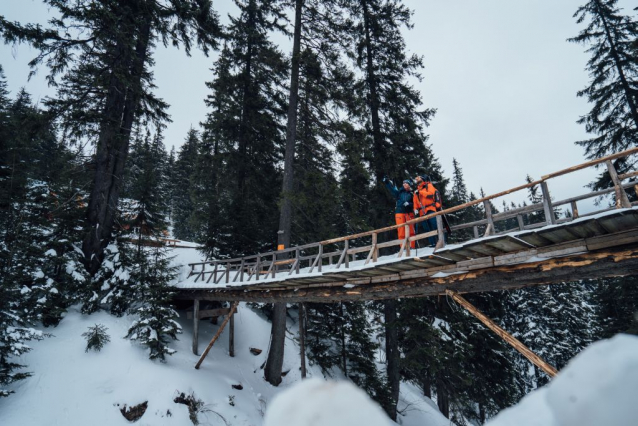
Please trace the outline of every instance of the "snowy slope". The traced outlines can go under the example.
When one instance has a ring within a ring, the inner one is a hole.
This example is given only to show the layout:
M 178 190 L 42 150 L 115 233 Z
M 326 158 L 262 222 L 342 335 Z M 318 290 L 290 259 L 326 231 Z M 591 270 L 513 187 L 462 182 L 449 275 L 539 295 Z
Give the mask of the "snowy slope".
M 125 404 L 129 406 L 148 401 L 148 409 L 136 425 L 192 425 L 186 406 L 172 401 L 180 393 L 193 393 L 205 403 L 204 412 L 199 415 L 200 424 L 221 425 L 262 425 L 265 410 L 274 395 L 300 381 L 299 350 L 290 333 L 287 340 L 284 371 L 290 370 L 277 389 L 263 380 L 263 371 L 260 367 L 266 359 L 271 323 L 242 304 L 236 317 L 235 358 L 228 357 L 228 338 L 226 329 L 198 371 L 193 368 L 199 358 L 191 353 L 191 321 L 184 320 L 185 312 L 180 312 L 184 335 L 171 346 L 179 351 L 164 364 L 148 360 L 144 349 L 123 337 L 134 317 L 117 318 L 104 313 L 86 316 L 73 309 L 56 329 L 45 329 L 55 336 L 32 344 L 34 350 L 22 359 L 34 376 L 12 386 L 16 394 L 0 399 L 0 426 L 83 425 L 106 425 L 113 426 L 130 424 L 118 410 Z M 402 420 L 402 424 L 442 426 L 450 423 L 429 403 L 425 403 L 412 388 L 405 384 L 402 398 L 417 402 Z M 101 352 L 84 353 L 85 341 L 80 335 L 96 323 L 105 324 L 112 339 Z M 219 327 L 203 320 L 200 325 L 200 353 Z M 263 348 L 263 353 L 256 357 L 249 352 L 250 347 Z M 309 376 L 323 378 L 319 370 L 310 366 Z M 232 384 L 242 384 L 243 390 L 232 389 Z M 289 326 L 291 333 L 296 333 L 295 325 L 290 321 Z
M 515 406 L 501 412 L 485 426 L 629 426 L 638 424 L 638 336 L 618 335 L 612 339 L 596 342 L 575 357 L 548 385 L 533 392 L 524 398 Z

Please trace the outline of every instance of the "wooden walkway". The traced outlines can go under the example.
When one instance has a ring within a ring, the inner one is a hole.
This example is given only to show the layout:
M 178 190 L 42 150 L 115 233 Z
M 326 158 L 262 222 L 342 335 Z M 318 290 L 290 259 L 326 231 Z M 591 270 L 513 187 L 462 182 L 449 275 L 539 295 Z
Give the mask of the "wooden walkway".
M 436 213 L 438 229 L 434 231 L 403 239 L 380 242 L 382 234 L 396 235 L 397 226 L 390 227 L 292 248 L 239 258 L 190 264 L 189 277 L 176 285 L 179 299 L 228 301 L 297 302 L 309 301 L 327 302 L 441 295 L 451 290 L 460 293 L 510 289 L 534 285 L 617 276 L 638 275 L 638 210 L 632 206 L 625 190 L 632 188 L 638 194 L 636 182 L 622 183 L 638 173 L 617 176 L 613 160 L 638 153 L 637 148 L 544 176 L 539 180 Z M 604 191 L 592 192 L 554 202 L 549 195 L 548 180 L 596 165 L 606 165 L 614 186 Z M 471 240 L 445 247 L 441 214 L 448 214 L 478 205 L 483 204 L 485 216 L 482 220 L 453 226 L 451 231 L 470 230 Z M 538 185 L 543 195 L 542 202 L 492 215 L 491 202 L 500 197 Z M 580 216 L 577 202 L 610 193 L 614 194 L 616 206 Z M 434 235 L 440 237 L 436 249 L 410 249 L 410 242 L 423 240 Z M 568 206 L 571 216 L 557 219 L 553 210 L 560 206 Z M 542 223 L 529 224 L 525 216 L 540 213 L 545 218 Z M 518 224 L 515 228 L 496 232 L 501 221 Z M 391 248 L 399 252 L 389 256 L 380 256 L 380 250 Z M 422 217 L 407 224 L 421 222 Z

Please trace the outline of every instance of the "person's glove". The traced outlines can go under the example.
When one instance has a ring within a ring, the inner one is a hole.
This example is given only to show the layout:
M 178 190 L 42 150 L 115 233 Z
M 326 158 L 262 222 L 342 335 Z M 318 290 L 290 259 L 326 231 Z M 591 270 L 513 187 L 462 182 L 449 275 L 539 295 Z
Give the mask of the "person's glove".
M 415 209 L 414 211 L 414 215 L 417 216 L 419 215 L 419 210 Z
M 388 180 L 389 180 L 387 176 L 383 176 L 382 181 L 384 183 L 388 182 Z
M 404 205 L 404 207 L 406 207 L 410 205 L 410 203 L 409 202 L 405 202 Z

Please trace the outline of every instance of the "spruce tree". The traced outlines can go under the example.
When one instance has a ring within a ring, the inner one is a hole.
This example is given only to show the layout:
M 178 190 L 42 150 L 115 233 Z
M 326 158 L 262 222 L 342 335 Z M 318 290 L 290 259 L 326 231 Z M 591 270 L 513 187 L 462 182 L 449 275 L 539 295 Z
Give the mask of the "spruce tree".
M 7 43 L 28 42 L 41 52 L 31 63 L 34 68 L 43 63 L 49 67 L 48 83 L 57 87 L 56 98 L 46 101 L 46 105 L 60 119 L 68 139 L 89 140 L 96 144 L 95 173 L 89 199 L 86 231 L 83 247 L 85 266 L 92 276 L 96 274 L 104 257 L 104 250 L 111 240 L 133 124 L 142 117 L 160 121 L 168 119 L 165 102 L 152 95 L 153 84 L 151 68 L 153 61 L 151 53 L 157 39 L 176 46 L 183 45 L 188 55 L 194 40 L 207 53 L 210 48 L 215 48 L 220 32 L 217 15 L 213 12 L 209 0 L 198 1 L 178 0 L 163 4 L 148 0 L 97 2 L 80 0 L 72 4 L 55 0 L 45 0 L 61 17 L 50 21 L 47 28 L 37 25 L 10 22 L 0 16 L 0 32 Z
M 616 0 L 591 0 L 579 8 L 574 15 L 578 24 L 588 24 L 577 36 L 569 39 L 569 41 L 585 45 L 591 56 L 586 68 L 590 72 L 591 81 L 588 87 L 578 92 L 578 96 L 586 98 L 593 105 L 589 113 L 578 120 L 593 137 L 576 143 L 584 147 L 588 158 L 595 159 L 636 146 L 638 142 L 638 78 L 638 57 L 635 53 L 635 44 L 638 37 L 638 22 L 635 17 L 623 13 Z M 615 161 L 619 173 L 624 173 L 633 167 L 633 161 L 624 159 Z M 593 187 L 602 188 L 610 185 L 610 178 L 604 172 Z

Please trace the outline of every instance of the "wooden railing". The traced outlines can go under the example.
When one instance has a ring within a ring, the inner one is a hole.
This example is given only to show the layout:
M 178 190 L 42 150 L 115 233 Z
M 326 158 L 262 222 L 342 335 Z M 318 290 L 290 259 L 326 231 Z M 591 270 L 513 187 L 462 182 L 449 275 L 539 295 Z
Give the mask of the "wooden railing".
M 638 176 L 638 171 L 619 175 L 611 161 L 638 153 L 638 147 L 543 176 L 538 180 L 463 204 L 432 213 L 427 216 L 414 219 L 402 224 L 290 248 L 238 258 L 218 260 L 188 264 L 191 268 L 189 277 L 196 276 L 195 282 L 201 281 L 212 284 L 239 282 L 255 282 L 276 277 L 278 273 L 284 273 L 289 276 L 300 273 L 302 267 L 306 268 L 305 273 L 322 272 L 324 266 L 329 266 L 336 271 L 349 268 L 351 262 L 356 261 L 358 255 L 366 254 L 365 264 L 378 262 L 380 249 L 399 246 L 397 257 L 407 257 L 412 255 L 411 243 L 435 236 L 438 237 L 437 250 L 445 246 L 445 231 L 441 215 L 454 213 L 479 205 L 483 205 L 485 218 L 477 221 L 451 226 L 452 232 L 471 228 L 473 232 L 470 239 L 531 229 L 565 222 L 616 208 L 628 208 L 632 206 L 624 189 L 633 187 L 638 196 L 638 181 L 622 184 L 622 180 Z M 547 180 L 605 163 L 614 187 L 558 201 L 551 201 Z M 491 206 L 492 200 L 539 185 L 542 192 L 542 202 L 493 214 Z M 615 207 L 603 209 L 584 215 L 579 214 L 577 202 L 602 195 L 614 193 L 616 202 Z M 410 236 L 409 227 L 430 218 L 436 218 L 437 229 L 432 231 Z M 405 238 L 379 242 L 379 235 L 394 232 L 401 226 L 405 226 Z M 517 218 L 517 227 L 496 232 L 496 222 Z M 543 211 L 544 222 L 525 225 L 524 216 Z M 555 207 L 569 205 L 572 217 L 557 219 L 554 213 Z

